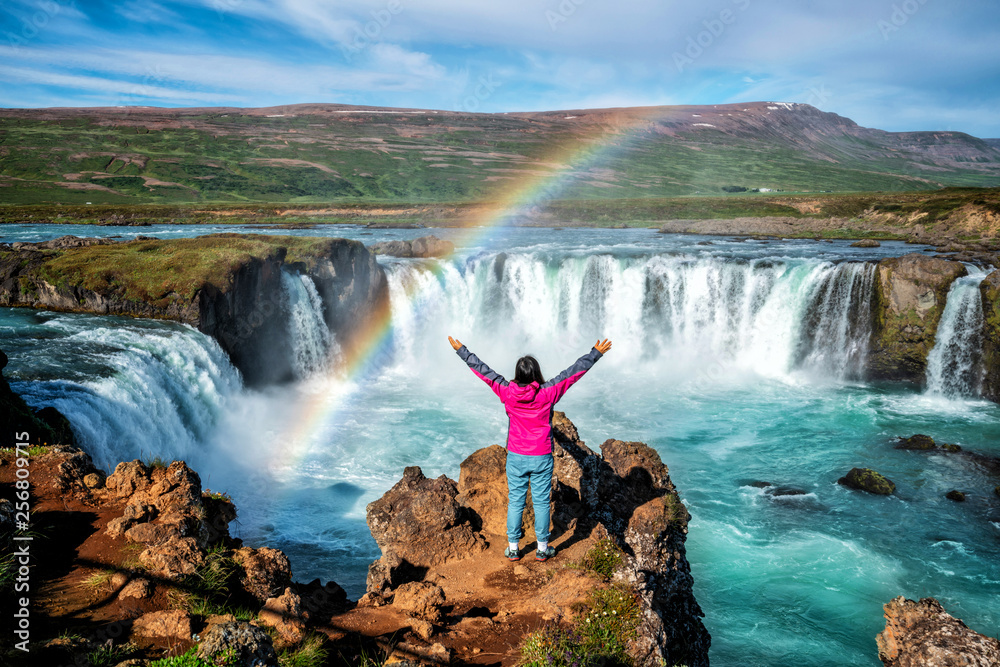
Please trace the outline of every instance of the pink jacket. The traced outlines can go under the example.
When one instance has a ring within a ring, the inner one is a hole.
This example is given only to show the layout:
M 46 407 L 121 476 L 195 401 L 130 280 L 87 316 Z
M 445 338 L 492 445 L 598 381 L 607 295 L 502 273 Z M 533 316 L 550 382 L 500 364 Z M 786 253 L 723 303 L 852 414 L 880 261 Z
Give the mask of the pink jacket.
M 555 377 L 541 385 L 536 382 L 523 386 L 508 381 L 490 368 L 463 345 L 457 352 L 479 378 L 486 382 L 503 403 L 509 418 L 507 445 L 508 452 L 525 455 L 543 455 L 552 453 L 551 421 L 554 406 L 572 385 L 578 381 L 603 355 L 595 348 L 581 357 L 571 366 Z

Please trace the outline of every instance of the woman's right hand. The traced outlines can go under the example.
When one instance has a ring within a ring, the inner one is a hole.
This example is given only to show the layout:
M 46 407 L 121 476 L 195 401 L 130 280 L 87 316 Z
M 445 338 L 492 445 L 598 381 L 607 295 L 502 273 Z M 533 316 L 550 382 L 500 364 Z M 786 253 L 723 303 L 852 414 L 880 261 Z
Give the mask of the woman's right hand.
M 612 345 L 611 341 L 608 338 L 603 341 L 598 341 L 594 346 L 602 355 L 607 353 L 611 349 Z
M 459 350 L 463 345 L 460 341 L 454 339 L 450 336 L 448 336 L 449 342 L 455 351 Z

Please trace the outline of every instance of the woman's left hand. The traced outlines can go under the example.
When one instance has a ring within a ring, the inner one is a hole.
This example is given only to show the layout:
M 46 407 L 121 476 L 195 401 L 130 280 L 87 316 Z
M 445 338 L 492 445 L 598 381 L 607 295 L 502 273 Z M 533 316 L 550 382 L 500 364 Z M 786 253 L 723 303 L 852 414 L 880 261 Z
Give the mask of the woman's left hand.
M 455 339 L 448 335 L 449 342 L 455 351 L 459 350 L 463 345 L 461 342 Z

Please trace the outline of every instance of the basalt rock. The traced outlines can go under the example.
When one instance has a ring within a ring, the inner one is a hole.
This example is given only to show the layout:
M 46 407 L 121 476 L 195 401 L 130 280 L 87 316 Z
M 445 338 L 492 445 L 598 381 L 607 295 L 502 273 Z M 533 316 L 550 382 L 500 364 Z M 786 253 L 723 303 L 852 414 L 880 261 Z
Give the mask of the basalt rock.
M 853 468 L 843 477 L 838 480 L 838 484 L 877 495 L 891 495 L 895 490 L 895 484 L 890 480 L 879 473 L 873 470 L 865 468 Z
M 994 271 L 980 284 L 980 294 L 984 318 L 982 342 L 982 360 L 984 373 L 982 386 L 983 396 L 995 402 L 1000 402 L 1000 271 Z
M 293 644 L 302 640 L 305 635 L 305 622 L 302 611 L 301 598 L 290 588 L 286 588 L 281 596 L 269 598 L 259 614 L 259 618 L 262 623 L 275 629 L 282 641 L 288 644 Z
M 873 379 L 909 381 L 919 383 L 924 380 L 928 356 L 934 344 L 937 328 L 943 313 L 948 292 L 954 280 L 967 274 L 967 269 L 960 263 L 911 253 L 902 257 L 882 259 L 878 262 L 874 298 L 871 349 L 868 359 L 868 372 Z
M 1000 641 L 977 633 L 969 628 L 960 620 L 949 615 L 935 598 L 923 598 L 918 603 L 900 596 L 883 606 L 887 625 L 876 638 L 879 658 L 886 667 L 949 667 L 961 665 L 967 667 L 994 667 L 1000 664 Z
M 129 541 L 145 545 L 145 550 L 140 553 L 139 560 L 155 576 L 173 580 L 193 574 L 205 563 L 205 549 L 210 545 L 229 543 L 228 517 L 234 517 L 236 512 L 229 501 L 212 499 L 202 495 L 200 476 L 182 461 L 175 461 L 164 467 L 158 466 L 150 467 L 138 460 L 120 463 L 105 481 L 106 492 L 126 502 L 121 516 L 108 521 L 106 532 L 112 538 L 124 535 Z
M 895 448 L 907 450 L 932 450 L 938 448 L 934 440 L 929 436 L 921 434 L 917 434 L 907 438 L 901 438 Z
M 291 567 L 287 556 L 279 550 L 267 547 L 259 548 L 242 547 L 233 551 L 233 558 L 243 570 L 240 580 L 241 585 L 245 591 L 260 602 L 264 602 L 268 599 L 282 594 L 285 589 L 291 585 Z

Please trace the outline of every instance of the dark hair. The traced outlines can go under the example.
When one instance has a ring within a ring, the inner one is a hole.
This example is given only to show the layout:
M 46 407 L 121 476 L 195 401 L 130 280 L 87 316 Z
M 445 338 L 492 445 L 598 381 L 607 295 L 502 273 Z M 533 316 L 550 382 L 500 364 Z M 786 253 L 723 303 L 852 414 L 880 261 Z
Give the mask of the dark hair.
M 533 382 L 537 382 L 539 385 L 544 384 L 544 380 L 540 368 L 538 361 L 531 355 L 520 357 L 516 365 L 514 382 L 522 386 L 526 386 Z

